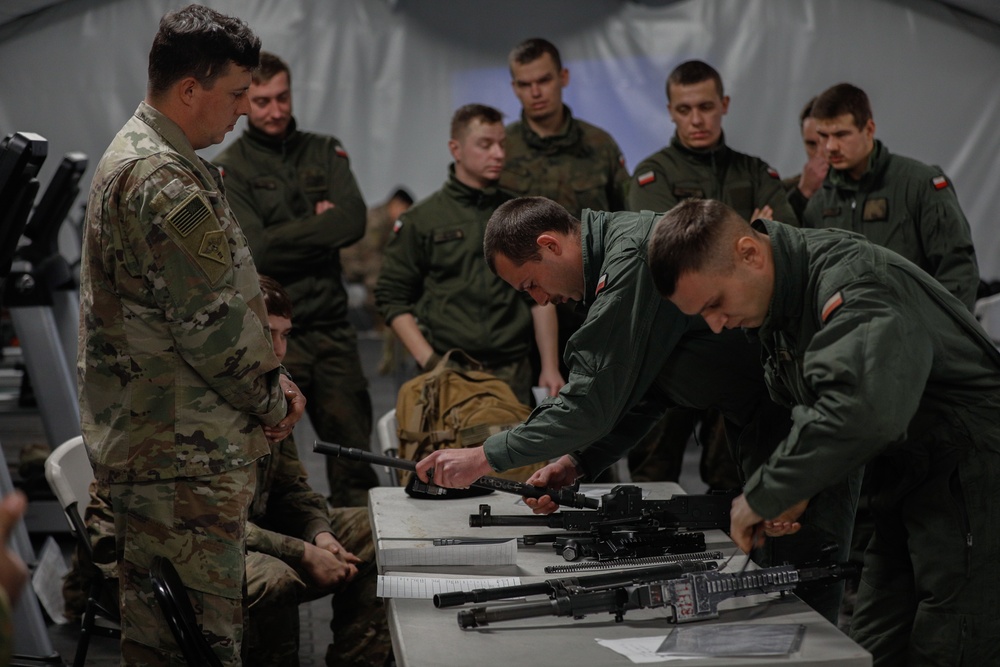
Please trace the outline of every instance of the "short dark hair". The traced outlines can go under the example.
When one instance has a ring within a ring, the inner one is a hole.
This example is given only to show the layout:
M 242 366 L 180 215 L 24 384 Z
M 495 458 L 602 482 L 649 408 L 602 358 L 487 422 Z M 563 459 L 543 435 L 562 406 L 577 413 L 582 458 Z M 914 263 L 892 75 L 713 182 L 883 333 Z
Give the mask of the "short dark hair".
M 684 200 L 669 211 L 655 224 L 648 247 L 648 257 L 651 274 L 655 285 L 662 295 L 669 298 L 675 291 L 678 278 L 684 273 L 709 269 L 727 273 L 735 267 L 735 258 L 727 241 L 750 232 L 750 227 L 734 209 L 716 200 L 691 198 Z
M 390 196 L 387 201 L 398 201 L 408 206 L 414 205 L 414 199 L 411 193 L 405 188 L 397 187 Z
M 291 72 L 287 63 L 275 54 L 261 50 L 259 66 L 252 73 L 252 80 L 254 84 L 259 85 L 268 82 L 277 75 L 283 72 L 287 74 L 289 86 L 291 83 Z
M 724 91 L 721 76 L 715 68 L 701 60 L 688 60 L 676 66 L 666 80 L 666 92 L 668 103 L 670 99 L 670 84 L 682 86 L 693 85 L 708 80 L 714 81 L 717 92 L 720 98 L 724 97 Z
M 268 315 L 272 315 L 292 320 L 292 303 L 290 298 L 280 283 L 272 277 L 262 274 L 258 274 L 259 282 Z
M 498 110 L 489 106 L 474 103 L 464 105 L 458 108 L 453 115 L 450 128 L 450 137 L 457 140 L 474 120 L 479 120 L 483 123 L 492 124 L 502 123 L 503 119 L 503 114 Z
M 814 102 L 811 114 L 813 118 L 825 120 L 833 119 L 845 114 L 849 114 L 853 117 L 855 126 L 861 130 L 873 117 L 869 98 L 863 90 L 849 83 L 841 83 L 829 88 L 818 96 Z
M 154 96 L 164 93 L 169 87 L 187 76 L 193 76 L 205 89 L 210 89 L 217 78 L 227 72 L 230 61 L 251 70 L 258 66 L 261 42 L 243 20 L 225 15 L 203 6 L 192 4 L 178 11 L 167 13 L 162 17 L 149 54 L 148 73 L 148 86 L 150 94 Z
M 806 119 L 812 116 L 813 107 L 816 101 L 818 96 L 813 96 L 804 106 L 800 112 L 799 117 L 799 126 L 801 130 L 803 124 Z
M 491 270 L 496 274 L 495 261 L 496 255 L 505 255 L 515 266 L 520 266 L 531 260 L 537 260 L 542 256 L 536 241 L 539 235 L 550 231 L 579 236 L 581 223 L 559 204 L 544 197 L 521 197 L 503 203 L 492 214 L 485 229 L 483 249 L 485 258 Z
M 563 67 L 559 52 L 555 45 L 545 39 L 536 37 L 524 40 L 512 49 L 508 57 L 508 64 L 513 76 L 513 65 L 523 65 L 533 62 L 545 54 L 550 55 L 558 71 L 562 71 Z

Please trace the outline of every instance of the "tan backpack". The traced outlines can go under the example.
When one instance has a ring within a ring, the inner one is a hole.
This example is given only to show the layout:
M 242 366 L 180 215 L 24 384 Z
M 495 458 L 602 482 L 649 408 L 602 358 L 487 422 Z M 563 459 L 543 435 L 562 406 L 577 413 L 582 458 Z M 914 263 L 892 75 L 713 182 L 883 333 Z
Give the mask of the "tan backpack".
M 461 354 L 474 365 L 482 366 L 460 350 L 449 350 L 435 368 L 412 379 L 403 384 L 397 397 L 396 416 L 398 424 L 399 457 L 418 461 L 436 449 L 481 446 L 488 437 L 518 425 L 528 417 L 530 409 L 518 400 L 507 383 L 484 371 L 459 369 L 447 366 L 452 354 Z M 547 463 L 543 462 L 508 470 L 495 476 L 522 482 Z M 399 471 L 401 484 L 406 484 L 411 472 Z

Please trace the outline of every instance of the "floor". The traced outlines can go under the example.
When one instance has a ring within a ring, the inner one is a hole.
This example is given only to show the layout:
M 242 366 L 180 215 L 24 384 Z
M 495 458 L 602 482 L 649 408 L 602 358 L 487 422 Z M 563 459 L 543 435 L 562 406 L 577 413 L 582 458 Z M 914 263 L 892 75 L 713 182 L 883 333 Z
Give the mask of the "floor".
M 35 444 L 45 444 L 44 430 L 37 408 L 19 406 L 21 374 L 17 367 L 17 352 L 7 348 L 4 360 L 0 364 L 0 443 L 16 486 L 24 482 L 17 469 L 22 448 Z M 394 407 L 398 386 L 406 378 L 406 370 L 394 376 L 382 376 L 376 371 L 382 352 L 382 340 L 375 333 L 359 337 L 359 349 L 366 374 L 369 380 L 375 418 Z M 327 598 L 300 606 L 301 628 L 301 666 L 324 665 L 324 657 L 330 635 L 328 626 L 332 612 Z M 48 635 L 54 650 L 67 665 L 72 662 L 79 634 L 75 624 L 59 625 L 48 623 Z M 87 666 L 108 667 L 119 664 L 117 641 L 96 636 L 92 641 L 88 653 Z M 300 453 L 315 489 L 325 494 L 327 489 L 323 456 L 313 453 L 307 442 L 300 438 Z M 702 492 L 704 486 L 698 477 L 698 450 L 689 446 L 680 483 L 692 492 Z M 55 533 L 55 538 L 67 556 L 73 546 L 69 533 Z M 32 533 L 31 540 L 37 553 L 46 537 L 45 533 Z M 48 492 L 43 481 L 29 494 L 40 499 Z

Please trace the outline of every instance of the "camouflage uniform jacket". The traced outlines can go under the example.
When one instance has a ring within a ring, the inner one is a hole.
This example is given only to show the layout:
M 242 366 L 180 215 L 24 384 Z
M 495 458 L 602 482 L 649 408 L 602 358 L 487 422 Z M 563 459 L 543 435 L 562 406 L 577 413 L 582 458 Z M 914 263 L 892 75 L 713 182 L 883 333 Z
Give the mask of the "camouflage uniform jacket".
M 347 297 L 342 280 L 339 250 L 363 237 L 366 221 L 366 207 L 350 166 L 348 155 L 339 140 L 333 137 L 297 131 L 293 120 L 286 139 L 275 139 L 251 126 L 214 160 L 223 172 L 232 207 L 245 233 L 258 269 L 282 283 L 295 307 L 295 327 L 302 329 L 347 325 Z M 323 199 L 333 202 L 334 208 L 317 215 L 314 206 Z
M 197 156 L 180 128 L 153 107 L 143 103 L 114 139 L 96 170 L 88 205 L 81 260 L 81 315 L 78 369 L 82 430 L 97 475 L 113 482 L 145 481 L 216 474 L 247 465 L 269 451 L 260 424 L 274 425 L 285 416 L 287 405 L 278 382 L 279 364 L 274 355 L 255 267 L 244 237 L 229 208 L 217 170 Z
M 750 220 L 754 209 L 767 205 L 773 210 L 773 219 L 796 225 L 798 220 L 788 201 L 777 172 L 760 159 L 733 150 L 726 145 L 724 135 L 716 147 L 705 150 L 693 150 L 684 146 L 675 135 L 667 147 L 643 160 L 635 170 L 629 192 L 629 209 L 666 212 L 683 199 L 695 197 L 719 200 L 735 209 L 743 218 Z
M 553 136 L 541 137 L 530 128 L 522 113 L 522 120 L 507 126 L 505 143 L 506 161 L 500 180 L 501 187 L 519 196 L 544 196 L 562 205 L 575 217 L 580 217 L 584 208 L 612 211 L 625 210 L 628 176 L 622 153 L 614 139 L 604 130 L 574 118 L 569 107 L 565 105 L 566 122 L 560 132 Z
M 814 228 L 840 228 L 860 233 L 874 243 L 895 251 L 929 273 L 971 309 L 975 302 L 979 276 L 970 227 L 962 211 L 951 183 L 939 168 L 890 153 L 877 139 L 869 160 L 869 168 L 859 181 L 851 180 L 847 174 L 831 169 L 822 187 L 811 199 L 805 210 L 803 226 Z
M 309 486 L 306 473 L 299 458 L 294 438 L 289 437 L 271 446 L 271 455 L 259 460 L 256 491 L 248 513 L 247 542 L 248 551 L 262 552 L 294 565 L 300 561 L 304 553 L 303 541 L 312 542 L 320 532 L 333 532 L 325 498 Z
M 1000 429 L 995 418 L 1000 404 L 1000 355 L 967 309 L 942 286 L 906 260 L 855 235 L 831 230 L 797 230 L 765 220 L 754 224 L 770 236 L 775 266 L 775 287 L 768 315 L 759 330 L 768 385 L 775 400 L 792 407 L 792 432 L 748 482 L 744 490 L 750 506 L 764 517 L 772 517 L 891 447 L 905 444 L 908 463 L 896 473 L 913 472 L 950 449 L 967 453 L 973 449 L 1000 451 Z
M 496 207 L 511 197 L 494 186 L 480 191 L 458 181 L 451 165 L 449 179 L 440 190 L 415 205 L 402 215 L 386 247 L 382 270 L 375 291 L 377 308 L 387 323 L 405 312 L 414 315 L 429 343 L 439 355 L 452 348 L 460 348 L 488 367 L 520 360 L 528 353 L 533 327 L 529 305 L 525 298 L 492 272 L 483 257 L 483 240 L 486 223 Z

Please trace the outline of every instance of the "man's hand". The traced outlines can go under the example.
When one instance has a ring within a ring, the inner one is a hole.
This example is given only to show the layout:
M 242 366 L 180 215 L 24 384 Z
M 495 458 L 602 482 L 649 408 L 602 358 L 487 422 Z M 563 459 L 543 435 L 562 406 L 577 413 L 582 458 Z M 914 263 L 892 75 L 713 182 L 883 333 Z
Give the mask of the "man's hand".
M 493 472 L 487 460 L 482 447 L 472 447 L 461 449 L 443 449 L 432 452 L 429 456 L 418 462 L 416 470 L 418 477 L 421 481 L 430 482 L 438 486 L 453 488 L 465 488 L 481 477 Z
M 741 494 L 732 501 L 730 516 L 730 537 L 742 551 L 748 553 L 756 546 L 754 537 L 763 538 L 763 531 L 754 529 L 764 520 L 761 516 L 752 510 L 746 500 L 745 495 Z
M 526 482 L 532 486 L 559 489 L 573 484 L 579 475 L 578 471 L 572 459 L 568 456 L 564 456 L 556 461 L 535 472 Z M 537 499 L 531 498 L 524 498 L 525 504 L 529 506 L 535 514 L 549 514 L 559 509 L 559 505 L 552 501 L 551 497 L 547 495 Z
M 538 386 L 545 388 L 549 397 L 557 395 L 559 391 L 566 382 L 559 371 L 558 367 L 551 369 L 543 369 L 538 380 Z
M 301 563 L 302 569 L 316 587 L 325 592 L 332 591 L 352 581 L 359 574 L 355 562 L 346 562 L 345 554 L 350 554 L 345 551 L 335 555 L 332 551 L 304 541 L 305 550 Z
M 323 200 L 315 203 L 315 215 L 319 215 L 331 209 L 335 208 L 335 204 L 327 200 Z
M 363 562 L 360 558 L 342 546 L 336 538 L 330 533 L 325 532 L 317 535 L 313 541 L 316 546 L 329 552 L 346 564 L 358 565 Z
M 272 427 L 264 427 L 264 433 L 270 442 L 278 442 L 288 437 L 292 432 L 294 426 L 305 412 L 306 399 L 292 380 L 282 373 L 279 377 L 279 383 L 288 404 L 286 415 L 278 424 Z
M 807 161 L 803 168 L 797 188 L 807 199 L 811 198 L 815 192 L 821 188 L 829 169 L 829 164 L 823 151 L 819 150 Z
M 755 208 L 752 214 L 750 222 L 751 222 L 759 218 L 769 219 L 773 219 L 773 210 L 769 205 L 765 205 L 759 208 Z
M 797 520 L 805 510 L 808 505 L 808 499 L 798 503 L 787 510 L 773 520 L 765 520 L 763 524 L 765 534 L 770 537 L 778 537 L 793 534 L 797 532 L 801 529 L 801 525 Z
M 28 569 L 22 560 L 8 545 L 9 538 L 16 522 L 23 516 L 27 507 L 27 500 L 24 494 L 18 491 L 5 496 L 0 503 L 0 585 L 7 594 L 12 605 L 16 604 L 23 588 L 29 577 Z

